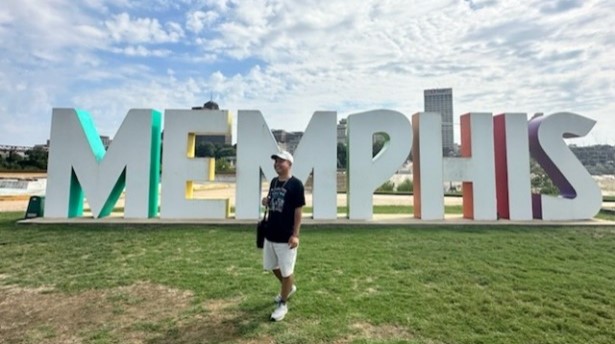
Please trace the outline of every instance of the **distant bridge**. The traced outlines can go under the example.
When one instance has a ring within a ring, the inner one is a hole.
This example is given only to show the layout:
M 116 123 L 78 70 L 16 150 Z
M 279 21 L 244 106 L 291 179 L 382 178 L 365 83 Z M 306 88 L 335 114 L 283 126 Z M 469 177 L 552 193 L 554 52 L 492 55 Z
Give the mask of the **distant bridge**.
M 25 152 L 32 149 L 33 147 L 26 146 L 6 145 L 0 145 L 0 151 L 13 151 L 26 153 Z

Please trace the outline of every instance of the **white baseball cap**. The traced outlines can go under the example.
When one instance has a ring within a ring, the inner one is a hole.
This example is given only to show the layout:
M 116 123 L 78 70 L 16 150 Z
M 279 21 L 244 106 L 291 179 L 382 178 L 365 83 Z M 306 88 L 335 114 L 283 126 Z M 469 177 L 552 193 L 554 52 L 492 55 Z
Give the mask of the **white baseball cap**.
M 271 159 L 275 159 L 278 158 L 289 161 L 292 165 L 293 161 L 293 156 L 287 151 L 281 151 L 272 155 L 271 154 Z

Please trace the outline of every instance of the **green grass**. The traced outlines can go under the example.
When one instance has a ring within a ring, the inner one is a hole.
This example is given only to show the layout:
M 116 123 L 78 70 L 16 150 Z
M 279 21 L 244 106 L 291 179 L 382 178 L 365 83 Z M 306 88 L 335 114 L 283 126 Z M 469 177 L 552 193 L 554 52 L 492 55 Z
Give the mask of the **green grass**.
M 413 206 L 385 205 L 373 205 L 373 214 L 413 214 Z M 452 206 L 445 206 L 445 213 L 450 214 L 462 214 L 462 205 L 454 205 Z M 349 209 L 345 206 L 337 206 L 337 214 L 346 214 Z M 303 211 L 307 213 L 311 213 L 314 209 L 311 207 L 304 207 Z
M 615 221 L 615 213 L 611 210 L 609 210 L 601 209 L 599 213 L 597 214 L 596 218 L 604 220 L 613 221 Z
M 254 226 L 156 225 L 17 225 L 13 222 L 23 214 L 0 213 L 0 315 L 6 312 L 3 293 L 10 285 L 24 288 L 53 287 L 48 296 L 69 298 L 92 292 L 110 292 L 100 310 L 108 309 L 121 320 L 102 323 L 86 319 L 75 337 L 86 343 L 122 343 L 139 334 L 148 343 L 200 343 L 204 342 L 355 343 L 615 343 L 615 227 L 489 226 L 429 226 L 389 227 L 367 226 L 338 229 L 328 226 L 307 227 L 303 229 L 296 273 L 299 290 L 290 303 L 290 312 L 282 323 L 267 322 L 278 286 L 273 276 L 261 272 L 261 252 L 254 248 Z M 190 304 L 176 313 L 157 319 L 131 316 L 134 307 L 141 305 L 143 298 L 111 291 L 143 281 L 192 292 Z M 0 326 L 0 337 L 10 343 L 55 341 L 62 335 L 60 327 L 28 319 L 26 340 Z M 228 307 L 218 308 L 207 306 L 225 299 Z

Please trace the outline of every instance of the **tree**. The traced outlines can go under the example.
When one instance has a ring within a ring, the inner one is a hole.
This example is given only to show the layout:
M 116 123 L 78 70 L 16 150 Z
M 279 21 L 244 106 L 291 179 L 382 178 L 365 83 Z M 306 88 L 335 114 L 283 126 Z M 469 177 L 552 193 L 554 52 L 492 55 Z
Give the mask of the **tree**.
M 224 145 L 222 146 L 217 146 L 216 149 L 215 155 L 216 159 L 221 159 L 219 158 L 227 157 L 236 156 L 236 148 L 231 145 Z
M 230 165 L 228 161 L 225 159 L 216 159 L 215 164 L 215 168 L 217 172 L 226 172 L 233 171 L 233 169 Z
M 345 169 L 346 168 L 347 160 L 347 149 L 346 144 L 342 143 L 338 143 L 337 146 L 337 168 L 341 168 Z
M 43 170 L 47 170 L 48 158 L 48 152 L 44 149 L 40 147 L 36 147 L 27 151 L 26 152 L 26 159 L 22 161 L 22 166 L 27 169 L 29 167 L 33 169 Z
M 405 178 L 402 183 L 399 184 L 396 189 L 399 192 L 413 192 L 413 181 L 409 178 Z
M 395 184 L 391 181 L 387 181 L 384 183 L 376 189 L 376 192 L 393 192 L 395 188 Z
M 554 185 L 552 181 L 542 167 L 533 159 L 530 160 L 531 181 L 532 191 L 533 193 L 549 195 L 559 195 L 559 189 Z
M 382 140 L 378 139 L 380 140 L 376 140 L 373 142 L 372 151 L 372 157 L 374 157 L 381 151 L 384 146 L 385 142 L 385 140 Z
M 216 157 L 216 148 L 213 143 L 209 142 L 205 142 L 205 143 L 200 142 L 197 146 L 195 152 L 195 157 Z
M 16 170 L 22 169 L 22 163 L 24 159 L 23 157 L 13 150 L 11 150 L 4 159 L 3 168 L 9 169 Z

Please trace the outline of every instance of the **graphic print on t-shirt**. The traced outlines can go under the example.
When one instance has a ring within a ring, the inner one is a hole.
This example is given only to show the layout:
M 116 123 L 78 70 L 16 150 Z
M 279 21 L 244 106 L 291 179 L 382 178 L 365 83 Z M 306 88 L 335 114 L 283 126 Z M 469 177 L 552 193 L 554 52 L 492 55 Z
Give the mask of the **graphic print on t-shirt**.
M 271 190 L 270 211 L 275 212 L 280 212 L 280 214 L 283 210 L 284 205 L 285 197 L 287 191 L 285 188 L 281 187 L 276 187 Z

